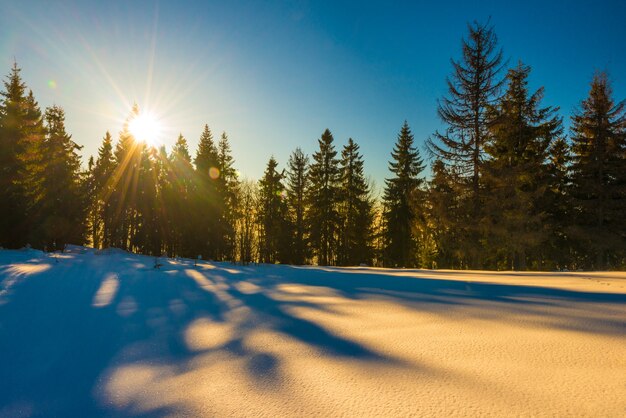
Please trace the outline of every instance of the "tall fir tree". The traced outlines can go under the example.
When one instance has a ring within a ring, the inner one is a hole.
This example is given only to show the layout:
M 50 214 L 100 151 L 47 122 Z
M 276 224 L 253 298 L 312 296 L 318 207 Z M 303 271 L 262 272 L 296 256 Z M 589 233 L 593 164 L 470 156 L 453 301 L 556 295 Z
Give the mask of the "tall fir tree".
M 419 201 L 420 187 L 424 181 L 419 176 L 424 169 L 423 161 L 417 149 L 414 145 L 414 137 L 406 120 L 398 136 L 397 141 L 391 154 L 393 160 L 389 164 L 389 168 L 394 177 L 385 180 L 386 186 L 384 192 L 386 227 L 384 262 L 386 266 L 395 267 L 414 267 L 417 261 L 416 257 L 417 245 L 413 228 L 418 215 L 417 210 Z
M 37 150 L 43 140 L 44 132 L 41 112 L 33 96 L 32 91 L 26 94 L 26 87 L 20 75 L 21 70 L 15 62 L 4 84 L 0 106 L 0 246 L 15 248 L 21 247 L 26 244 L 32 232 L 32 223 L 29 218 L 32 213 L 32 205 L 35 198 L 29 186 L 28 181 L 39 181 L 35 174 L 39 165 L 41 155 Z
M 543 250 L 548 260 L 552 260 L 553 265 L 546 265 L 547 268 L 563 269 L 570 266 L 573 256 L 571 239 L 568 232 L 573 214 L 573 207 L 570 192 L 570 176 L 571 152 L 570 147 L 565 138 L 561 137 L 555 140 L 550 147 L 548 167 L 549 185 L 546 196 L 545 205 L 547 217 L 546 221 L 550 234 L 549 241 Z
M 112 219 L 110 200 L 113 187 L 113 181 L 115 169 L 115 162 L 113 154 L 113 140 L 111 134 L 107 131 L 98 150 L 98 156 L 91 171 L 92 175 L 92 189 L 90 210 L 92 219 L 91 224 L 91 237 L 92 245 L 97 248 L 103 247 L 105 248 L 111 246 L 111 230 L 110 230 Z
M 492 26 L 475 22 L 468 26 L 468 38 L 462 40 L 462 57 L 459 61 L 452 60 L 453 74 L 447 80 L 449 94 L 438 103 L 438 115 L 447 127 L 444 133 L 436 132 L 427 142 L 430 153 L 449 166 L 455 166 L 460 175 L 459 180 L 464 201 L 461 209 L 465 212 L 459 219 L 463 222 L 458 227 L 467 231 L 463 241 L 467 244 L 464 250 L 472 260 L 473 267 L 481 267 L 482 263 L 480 252 L 474 250 L 480 247 L 480 238 L 479 221 L 483 214 L 482 189 L 481 179 L 484 155 L 484 146 L 488 139 L 488 127 L 489 123 L 487 109 L 497 102 L 503 81 L 499 75 L 503 67 L 503 53 L 497 46 L 497 38 Z
M 371 243 L 373 215 L 372 200 L 370 196 L 370 189 L 365 178 L 363 157 L 360 153 L 358 144 L 349 138 L 348 142 L 343 148 L 340 161 L 340 186 L 339 190 L 340 202 L 339 214 L 340 218 L 340 225 L 338 259 L 338 263 L 344 265 L 358 265 L 362 263 L 371 264 L 373 256 Z
M 86 203 L 83 186 L 81 179 L 80 158 L 77 151 L 81 149 L 71 138 L 65 128 L 65 113 L 59 106 L 52 106 L 45 111 L 46 137 L 40 149 L 44 157 L 42 169 L 44 175 L 42 180 L 36 187 L 36 200 L 34 204 L 37 213 L 42 215 L 37 217 L 36 243 L 49 249 L 54 250 L 63 249 L 65 244 L 83 244 L 85 239 Z
M 309 168 L 309 187 L 307 193 L 308 210 L 307 215 L 310 234 L 310 243 L 318 265 L 332 265 L 337 263 L 337 236 L 339 227 L 338 200 L 338 195 L 340 179 L 339 161 L 336 157 L 337 153 L 333 144 L 334 139 L 330 130 L 326 129 L 318 141 L 319 149 L 312 155 L 313 161 Z
M 590 256 L 580 261 L 587 268 L 602 269 L 624 263 L 626 243 L 626 166 L 626 107 L 624 101 L 615 102 L 608 76 L 604 73 L 598 73 L 593 77 L 588 97 L 582 102 L 580 110 L 572 117 L 571 139 L 572 143 L 572 192 L 573 202 L 576 209 L 576 221 L 572 229 L 572 233 L 576 240 L 584 245 L 583 251 Z
M 260 250 L 261 262 L 268 263 L 272 263 L 279 262 L 284 263 L 289 261 L 287 258 L 287 250 L 289 247 L 289 235 L 288 210 L 285 198 L 285 192 L 283 184 L 284 173 L 277 170 L 278 164 L 273 155 L 269 160 L 263 176 L 259 182 L 259 220 L 261 228 L 260 243 Z
M 165 164 L 163 176 L 166 177 L 162 190 L 165 209 L 163 216 L 163 224 L 167 231 L 168 241 L 168 253 L 181 256 L 193 257 L 193 252 L 189 240 L 194 233 L 195 227 L 193 220 L 191 208 L 194 191 L 194 173 L 187 142 L 184 136 L 180 134 Z
M 218 259 L 223 260 L 233 260 L 235 247 L 235 224 L 238 216 L 237 189 L 239 185 L 238 179 L 227 133 L 223 132 L 218 145 L 218 166 L 219 174 L 216 180 L 219 211 Z
M 114 151 L 115 169 L 113 173 L 111 185 L 111 196 L 109 200 L 111 218 L 110 223 L 110 245 L 129 251 L 131 245 L 131 241 L 137 227 L 136 206 L 136 197 L 139 167 L 143 145 L 135 139 L 129 129 L 129 123 L 140 114 L 138 106 L 134 105 L 129 116 L 125 122 Z
M 287 178 L 287 201 L 290 214 L 290 220 L 292 227 L 292 232 L 290 258 L 291 262 L 298 265 L 304 264 L 309 257 L 306 218 L 305 218 L 307 206 L 306 197 L 308 186 L 308 168 L 309 160 L 299 147 L 289 156 Z
M 157 164 L 155 164 L 158 152 L 155 148 L 142 142 L 138 144 L 140 150 L 140 154 L 137 169 L 137 179 L 133 194 L 134 204 L 134 210 L 132 215 L 131 250 L 157 256 L 161 254 L 161 228 L 159 216 L 159 190 L 157 189 L 159 172 Z
M 87 219 L 86 223 L 87 231 L 87 243 L 91 245 L 94 248 L 100 248 L 101 244 L 101 240 L 100 236 L 101 232 L 102 217 L 98 210 L 98 201 L 95 184 L 95 160 L 93 156 L 89 156 L 88 165 L 84 183 L 84 191 L 87 204 L 86 213 L 87 211 Z
M 435 160 L 432 166 L 432 173 L 427 196 L 427 215 L 430 234 L 434 241 L 436 254 L 432 255 L 436 268 L 464 268 L 463 261 L 459 245 L 460 238 L 458 228 L 460 221 L 456 218 L 459 214 L 459 195 L 457 191 L 458 181 L 455 177 L 454 167 L 448 167 L 440 160 Z
M 562 120 L 556 114 L 558 109 L 550 107 L 540 107 L 544 92 L 543 87 L 531 94 L 528 90 L 528 79 L 530 67 L 521 63 L 508 71 L 506 92 L 497 105 L 490 108 L 490 137 L 484 148 L 490 157 L 484 164 L 484 182 L 489 195 L 485 197 L 485 236 L 490 243 L 487 251 L 495 257 L 493 267 L 512 268 L 516 270 L 526 270 L 531 251 L 535 251 L 535 263 L 549 237 L 549 232 L 544 226 L 547 220 L 545 202 L 549 186 L 548 164 L 549 150 L 552 143 L 562 132 Z
M 217 179 L 219 175 L 218 162 L 218 151 L 209 126 L 205 125 L 199 141 L 198 147 L 194 161 L 196 173 L 196 183 L 193 196 L 193 218 L 198 230 L 189 238 L 193 240 L 191 246 L 197 255 L 201 255 L 206 258 L 217 259 L 217 248 L 220 207 L 218 199 Z

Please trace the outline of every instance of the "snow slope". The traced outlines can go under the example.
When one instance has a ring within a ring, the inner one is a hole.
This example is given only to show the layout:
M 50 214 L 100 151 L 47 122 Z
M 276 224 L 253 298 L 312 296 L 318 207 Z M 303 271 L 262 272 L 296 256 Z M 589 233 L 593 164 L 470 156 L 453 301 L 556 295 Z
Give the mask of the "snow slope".
M 132 416 L 550 416 L 626 416 L 626 275 L 622 273 L 511 273 L 272 266 L 235 266 L 228 264 L 166 260 L 158 271 L 153 268 L 154 258 L 112 251 L 101 255 L 78 251 L 53 258 L 37 251 L 0 251 L 0 417 L 58 416 L 63 417 Z

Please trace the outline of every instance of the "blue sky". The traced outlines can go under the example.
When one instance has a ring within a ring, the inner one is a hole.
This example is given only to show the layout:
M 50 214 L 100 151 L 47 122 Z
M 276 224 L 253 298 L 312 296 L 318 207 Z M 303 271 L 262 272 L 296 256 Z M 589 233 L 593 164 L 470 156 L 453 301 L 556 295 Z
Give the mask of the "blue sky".
M 387 160 L 404 119 L 412 126 L 419 147 L 441 125 L 436 114 L 436 102 L 445 92 L 445 78 L 451 72 L 450 58 L 458 58 L 467 21 L 492 19 L 505 55 L 513 66 L 519 59 L 532 66 L 531 87 L 545 86 L 545 105 L 559 106 L 566 120 L 585 94 L 595 69 L 609 71 L 618 100 L 626 97 L 626 1 L 527 1 L 506 3 L 499 1 L 399 2 L 347 2 L 175 1 L 44 2 L 0 1 L 0 72 L 6 76 L 15 57 L 22 70 L 23 77 L 42 107 L 55 103 L 66 109 L 68 130 L 82 146 L 85 158 L 95 153 L 106 130 L 117 135 L 133 101 L 159 116 L 164 129 L 162 140 L 169 147 L 181 132 L 188 140 L 193 154 L 204 123 L 208 123 L 216 136 L 227 131 L 238 169 L 247 177 L 258 178 L 272 153 L 283 167 L 291 151 L 299 145 L 309 155 L 316 149 L 318 136 L 329 127 L 339 148 L 351 137 L 361 145 L 367 172 L 379 186 L 387 175 Z

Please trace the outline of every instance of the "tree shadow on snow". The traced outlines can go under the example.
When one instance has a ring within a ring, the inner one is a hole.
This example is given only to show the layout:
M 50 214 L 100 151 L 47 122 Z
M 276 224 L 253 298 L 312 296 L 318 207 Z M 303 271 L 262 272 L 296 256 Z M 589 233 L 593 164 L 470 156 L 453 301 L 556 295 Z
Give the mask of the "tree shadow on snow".
M 60 262 L 38 276 L 33 276 L 16 284 L 6 302 L 0 306 L 0 416 L 150 416 L 177 415 L 176 406 L 143 410 L 139 404 L 117 405 L 114 399 L 107 398 L 107 384 L 112 372 L 126 365 L 165 365 L 179 375 L 194 369 L 194 359 L 208 353 L 227 353 L 244 361 L 246 373 L 269 389 L 280 384 L 281 358 L 247 342 L 251 333 L 265 329 L 294 340 L 323 355 L 345 360 L 378 363 L 400 367 L 410 367 L 402 362 L 335 333 L 315 322 L 293 315 L 294 308 L 306 308 L 330 312 L 333 308 L 294 293 L 285 294 L 284 285 L 291 285 L 314 296 L 328 290 L 337 296 L 353 300 L 391 301 L 411 309 L 445 314 L 456 308 L 464 314 L 488 318 L 491 305 L 499 305 L 494 314 L 540 316 L 559 308 L 560 320 L 541 325 L 583 332 L 624 336 L 625 324 L 615 313 L 625 310 L 626 294 L 579 292 L 534 286 L 495 284 L 398 276 L 365 270 L 279 266 L 236 267 L 223 263 L 203 263 L 195 268 L 190 261 L 166 261 L 160 270 L 151 269 L 151 258 L 119 257 L 114 264 L 109 257 L 87 256 Z M 206 348 L 192 350 L 184 337 L 188 329 L 197 320 L 228 324 L 233 327 L 228 339 Z M 588 309 L 576 310 L 581 305 L 593 304 L 595 312 L 615 316 L 616 320 L 587 318 Z M 247 311 L 245 320 L 233 321 L 232 316 L 239 308 Z M 247 291 L 240 284 L 254 284 L 254 291 Z

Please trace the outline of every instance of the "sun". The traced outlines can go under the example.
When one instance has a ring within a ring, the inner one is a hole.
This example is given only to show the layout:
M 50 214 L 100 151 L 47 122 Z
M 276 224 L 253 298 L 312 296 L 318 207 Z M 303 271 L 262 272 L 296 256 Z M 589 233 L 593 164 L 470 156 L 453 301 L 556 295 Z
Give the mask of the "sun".
M 159 144 L 161 132 L 161 125 L 159 121 L 152 113 L 146 112 L 142 112 L 133 118 L 129 123 L 128 128 L 130 132 L 135 138 L 137 140 L 145 143 L 150 146 L 155 146 Z

